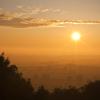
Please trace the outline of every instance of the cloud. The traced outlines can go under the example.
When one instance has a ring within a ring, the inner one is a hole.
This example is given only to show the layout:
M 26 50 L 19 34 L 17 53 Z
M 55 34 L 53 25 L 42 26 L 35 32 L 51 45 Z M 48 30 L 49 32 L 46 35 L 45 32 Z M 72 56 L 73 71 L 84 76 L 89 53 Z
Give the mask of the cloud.
M 59 26 L 57 27 L 63 26 L 63 27 L 67 25 L 65 24 L 100 24 L 100 21 L 89 21 L 75 20 L 67 20 L 61 21 L 63 20 L 57 20 L 45 19 L 41 19 L 27 18 L 19 18 L 7 16 L 3 14 L 0 14 L 0 26 L 7 26 L 19 28 L 34 27 L 48 26 L 52 26 L 56 27 Z
M 60 11 L 59 9 L 51 10 L 53 9 L 44 9 L 36 8 L 32 10 L 32 9 L 33 8 L 29 7 L 26 9 L 23 8 L 23 6 L 19 6 L 17 7 L 18 9 L 16 10 L 21 9 L 18 13 L 17 11 L 15 12 L 2 11 L 1 9 L 0 14 L 0 26 L 6 26 L 18 28 L 22 28 L 35 27 L 41 27 L 46 26 L 44 27 L 48 26 L 51 27 L 49 26 L 56 27 L 64 27 L 68 24 L 100 24 L 100 21 L 96 20 L 98 21 L 88 20 L 58 20 L 54 19 L 56 20 L 41 18 L 34 18 L 34 16 L 33 15 L 38 13 L 38 14 L 42 13 L 46 13 L 50 11 L 55 12 L 53 13 L 57 12 L 61 12 Z
M 0 14 L 0 26 L 7 26 L 19 28 L 32 27 L 46 26 L 49 26 L 57 24 L 57 21 L 55 20 L 39 19 L 27 18 L 21 18 L 11 17 L 13 16 L 10 17 L 4 14 Z
M 20 14 L 19 13 L 22 13 L 25 16 L 29 15 L 29 16 L 32 16 L 32 15 L 40 15 L 40 14 L 46 14 L 46 13 L 50 13 L 53 14 L 53 13 L 60 13 L 61 11 L 60 9 L 51 9 L 51 8 L 35 8 L 35 7 L 31 7 L 31 6 L 27 7 L 20 5 L 17 6 L 17 10 L 16 13 Z M 21 14 L 20 15 L 21 15 Z
M 22 9 L 24 7 L 22 5 L 18 5 L 17 7 L 18 9 Z

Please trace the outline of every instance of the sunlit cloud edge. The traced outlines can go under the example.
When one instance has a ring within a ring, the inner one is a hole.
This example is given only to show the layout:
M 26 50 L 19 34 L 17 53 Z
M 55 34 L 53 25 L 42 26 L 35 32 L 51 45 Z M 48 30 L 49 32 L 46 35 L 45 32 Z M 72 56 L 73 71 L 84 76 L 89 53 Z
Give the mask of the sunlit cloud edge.
M 100 21 L 98 20 L 63 20 L 53 19 L 39 18 L 25 17 L 27 18 L 17 17 L 12 15 L 0 13 L 0 26 L 7 26 L 17 28 L 21 28 L 36 27 L 46 27 L 47 26 L 52 27 L 50 26 L 55 27 L 64 27 L 69 24 L 90 24 L 88 25 L 100 24 Z

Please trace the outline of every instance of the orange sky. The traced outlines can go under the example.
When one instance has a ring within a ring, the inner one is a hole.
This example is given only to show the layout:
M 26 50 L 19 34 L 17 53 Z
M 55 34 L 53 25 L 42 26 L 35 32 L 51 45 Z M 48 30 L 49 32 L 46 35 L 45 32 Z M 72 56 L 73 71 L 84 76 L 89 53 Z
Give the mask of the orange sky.
M 29 55 L 34 54 L 48 54 L 52 55 L 56 54 L 61 55 L 69 55 L 73 54 L 73 49 L 77 48 L 78 52 L 78 54 L 82 55 L 84 54 L 95 55 L 99 55 L 100 53 L 100 48 L 99 44 L 100 42 L 99 38 L 100 34 L 99 35 L 100 30 L 99 29 L 99 25 L 68 25 L 64 27 L 55 27 L 37 28 L 27 28 L 25 29 L 4 27 L 0 27 L 0 40 L 1 50 L 3 50 L 6 52 L 12 53 L 29 54 Z M 72 41 L 71 36 L 72 32 L 77 31 L 81 33 L 81 40 L 79 41 L 78 42 L 76 47 L 74 41 Z
M 71 84 L 79 84 L 84 83 L 84 81 L 95 79 L 100 79 L 100 74 L 99 76 L 100 70 L 100 34 L 100 0 L 0 0 L 0 52 L 5 52 L 6 56 L 10 59 L 11 59 L 11 62 L 19 66 L 18 68 L 28 77 L 32 79 L 34 85 L 41 84 L 43 84 L 48 87 L 56 87 L 65 86 L 68 81 L 70 85 Z M 81 38 L 77 43 L 71 39 L 71 34 L 74 32 L 78 32 L 81 34 Z M 74 65 L 79 65 L 77 66 Z

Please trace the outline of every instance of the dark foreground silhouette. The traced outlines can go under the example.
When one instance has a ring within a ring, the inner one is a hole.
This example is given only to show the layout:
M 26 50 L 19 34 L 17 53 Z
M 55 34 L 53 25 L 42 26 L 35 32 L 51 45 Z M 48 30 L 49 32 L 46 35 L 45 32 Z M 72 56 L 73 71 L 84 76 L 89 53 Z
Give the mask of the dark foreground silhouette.
M 36 90 L 38 91 L 34 91 L 34 90 L 30 81 L 31 80 L 27 80 L 23 78 L 22 73 L 19 73 L 17 68 L 16 65 L 11 65 L 9 60 L 8 59 L 4 57 L 4 53 L 3 52 L 0 56 L 0 100 L 100 100 L 100 81 L 98 80 L 94 82 L 91 82 L 84 86 L 78 89 L 74 87 L 70 87 L 66 89 L 61 89 L 57 88 L 52 92 L 50 92 L 47 90 L 42 86 L 41 86 Z

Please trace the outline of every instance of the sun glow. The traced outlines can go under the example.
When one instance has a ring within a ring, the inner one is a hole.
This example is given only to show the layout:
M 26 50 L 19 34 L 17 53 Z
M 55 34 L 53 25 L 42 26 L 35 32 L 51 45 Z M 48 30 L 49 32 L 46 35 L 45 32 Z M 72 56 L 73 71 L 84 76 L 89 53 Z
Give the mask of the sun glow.
M 72 40 L 77 41 L 79 41 L 81 37 L 81 34 L 78 32 L 73 32 L 71 36 Z

